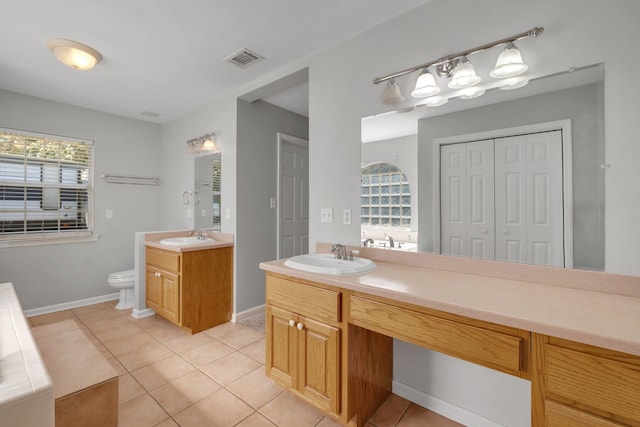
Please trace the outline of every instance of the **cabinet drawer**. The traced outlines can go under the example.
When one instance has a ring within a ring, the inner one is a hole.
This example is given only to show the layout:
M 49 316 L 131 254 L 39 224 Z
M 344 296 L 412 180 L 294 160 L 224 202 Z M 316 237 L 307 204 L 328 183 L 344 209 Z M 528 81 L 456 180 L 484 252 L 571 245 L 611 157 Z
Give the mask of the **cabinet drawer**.
M 340 292 L 330 290 L 268 275 L 266 283 L 266 299 L 268 303 L 281 307 L 310 318 L 317 320 L 335 323 L 341 321 L 340 300 L 341 296 Z
M 640 366 L 635 365 L 579 351 L 546 344 L 545 349 L 545 360 L 544 379 L 547 390 L 547 397 L 565 402 L 579 408 L 607 418 L 633 425 L 640 425 L 640 405 L 638 399 L 640 395 Z
M 570 407 L 551 401 L 546 400 L 545 403 L 545 427 L 622 427 L 622 425 Z
M 146 253 L 146 263 L 167 271 L 178 273 L 180 272 L 180 255 L 177 253 L 172 253 L 154 249 L 150 248 L 147 248 Z
M 384 302 L 376 301 L 356 296 L 351 296 L 350 305 L 350 323 L 390 336 L 402 339 L 412 343 L 514 375 L 521 376 L 526 371 L 524 341 L 522 337 L 510 335 L 415 311 Z

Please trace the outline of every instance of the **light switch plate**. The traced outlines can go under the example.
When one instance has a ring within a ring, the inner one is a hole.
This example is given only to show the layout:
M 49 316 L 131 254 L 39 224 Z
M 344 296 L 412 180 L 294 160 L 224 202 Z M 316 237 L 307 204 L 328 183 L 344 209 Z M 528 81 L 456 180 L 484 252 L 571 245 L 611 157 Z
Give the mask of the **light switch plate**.
M 345 208 L 347 209 L 343 209 L 343 224 L 348 225 L 349 225 L 353 222 L 352 221 L 351 209 Z
M 106 216 L 105 214 L 106 219 L 112 219 L 113 217 L 113 210 L 111 209 L 107 209 L 106 212 Z
M 333 221 L 333 209 L 331 208 L 321 208 L 321 223 L 332 223 Z

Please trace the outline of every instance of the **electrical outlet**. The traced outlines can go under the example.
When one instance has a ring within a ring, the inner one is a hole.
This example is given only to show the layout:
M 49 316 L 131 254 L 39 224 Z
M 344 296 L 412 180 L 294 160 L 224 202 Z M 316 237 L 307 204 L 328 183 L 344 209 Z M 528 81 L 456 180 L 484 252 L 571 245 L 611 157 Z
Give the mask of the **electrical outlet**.
M 230 210 L 229 208 L 225 208 L 225 219 L 230 219 Z
M 201 211 L 201 215 L 202 217 L 206 217 L 207 216 L 207 212 L 206 209 L 202 209 Z
M 271 209 L 275 209 L 277 205 L 276 204 L 276 199 L 275 197 L 271 197 L 270 200 L 270 207 Z
M 113 210 L 111 209 L 107 209 L 106 212 L 106 219 L 112 219 L 113 217 Z
M 321 208 L 321 223 L 332 223 L 333 221 L 333 209 L 331 208 Z
M 351 209 L 346 208 L 348 209 L 343 209 L 343 224 L 348 225 L 349 225 L 353 222 L 352 221 Z
M 192 215 L 191 209 L 187 209 L 186 215 L 188 219 L 191 218 L 191 213 Z

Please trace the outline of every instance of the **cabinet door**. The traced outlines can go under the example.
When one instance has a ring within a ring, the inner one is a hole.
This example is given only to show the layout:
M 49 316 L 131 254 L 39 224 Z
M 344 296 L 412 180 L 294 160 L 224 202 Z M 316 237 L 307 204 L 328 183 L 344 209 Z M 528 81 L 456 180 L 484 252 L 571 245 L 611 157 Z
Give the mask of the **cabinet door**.
M 267 304 L 266 309 L 266 354 L 265 361 L 266 375 L 271 378 L 284 387 L 291 389 L 296 388 L 297 372 L 297 358 L 298 336 L 296 326 L 298 318 L 294 313 Z M 293 321 L 293 326 L 289 323 Z
M 339 413 L 340 382 L 339 378 L 340 368 L 339 350 L 340 344 L 340 329 L 306 318 L 301 317 L 296 329 L 299 335 L 299 367 L 298 371 L 299 377 L 298 390 L 309 399 L 325 410 L 335 413 Z
M 160 271 L 161 277 L 161 286 L 162 298 L 161 313 L 166 319 L 179 325 L 181 324 L 180 313 L 180 288 L 179 277 L 175 274 L 164 271 Z
M 159 270 L 152 267 L 146 267 L 146 305 L 150 308 L 156 312 L 161 311 L 162 303 L 162 279 L 158 276 Z

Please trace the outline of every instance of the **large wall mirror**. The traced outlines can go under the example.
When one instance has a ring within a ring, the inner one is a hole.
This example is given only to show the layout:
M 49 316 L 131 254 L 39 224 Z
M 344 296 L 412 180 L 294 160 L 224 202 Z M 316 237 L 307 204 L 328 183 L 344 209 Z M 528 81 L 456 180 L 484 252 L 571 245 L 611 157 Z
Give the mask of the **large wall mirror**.
M 412 107 L 362 119 L 361 184 L 361 228 L 363 244 L 397 250 L 421 251 L 449 255 L 597 270 L 604 270 L 604 262 L 604 64 L 597 64 L 531 80 L 527 86 L 514 90 L 490 90 L 482 97 L 468 100 L 456 99 L 441 107 Z M 544 167 L 532 160 L 548 159 Z
M 194 210 L 194 228 L 199 229 L 211 229 L 221 231 L 221 153 L 215 153 L 196 157 L 194 159 L 194 192 L 193 196 Z

